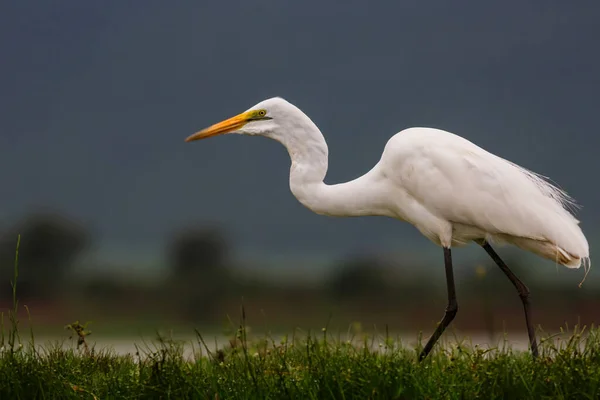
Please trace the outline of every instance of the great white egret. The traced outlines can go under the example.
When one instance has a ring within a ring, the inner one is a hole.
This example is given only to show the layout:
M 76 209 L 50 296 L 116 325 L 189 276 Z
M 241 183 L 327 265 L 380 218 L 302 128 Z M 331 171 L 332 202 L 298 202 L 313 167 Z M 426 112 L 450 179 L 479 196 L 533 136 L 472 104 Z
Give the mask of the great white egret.
M 506 242 L 570 268 L 584 267 L 586 275 L 590 268 L 589 245 L 577 221 L 568 209 L 574 202 L 568 194 L 546 181 L 539 175 L 488 152 L 460 136 L 438 129 L 419 127 L 404 129 L 390 138 L 378 163 L 363 176 L 345 183 L 329 185 L 324 183 L 328 165 L 328 148 L 324 137 L 313 121 L 298 108 L 279 96 L 262 101 L 244 112 L 200 131 L 186 138 L 188 142 L 228 133 L 263 136 L 277 141 L 287 148 L 291 159 L 289 185 L 293 194 L 304 206 L 318 214 L 333 216 L 386 216 L 410 223 L 433 242 L 443 248 L 448 296 L 448 303 L 443 318 L 420 354 L 420 360 L 426 357 L 445 329 L 454 318 L 458 310 L 450 247 L 465 245 L 473 240 L 483 248 L 516 287 L 523 305 L 532 354 L 536 358 L 538 350 L 530 312 L 529 290 L 506 265 L 491 246 L 489 242 Z

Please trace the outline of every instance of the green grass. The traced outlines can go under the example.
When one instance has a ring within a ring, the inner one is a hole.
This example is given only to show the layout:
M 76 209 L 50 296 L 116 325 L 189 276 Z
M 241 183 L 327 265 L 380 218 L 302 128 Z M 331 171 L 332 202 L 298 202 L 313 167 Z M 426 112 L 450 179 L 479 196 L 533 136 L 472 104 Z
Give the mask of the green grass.
M 55 344 L 36 351 L 32 346 L 15 344 L 15 348 L 6 347 L 0 356 L 0 399 L 66 398 L 133 399 L 143 398 L 254 399 L 355 399 L 491 399 L 502 398 L 529 399 L 548 398 L 591 399 L 600 397 L 600 333 L 594 329 L 586 335 L 576 332 L 565 342 L 544 341 L 541 346 L 541 357 L 534 361 L 528 352 L 514 352 L 508 347 L 486 350 L 464 344 L 447 345 L 438 348 L 423 363 L 418 363 L 416 350 L 402 346 L 394 340 L 382 338 L 380 343 L 372 337 L 361 343 L 359 339 L 348 342 L 326 335 L 307 335 L 278 342 L 270 341 L 267 335 L 250 341 L 241 328 L 234 345 L 213 353 L 203 349 L 200 335 L 196 355 L 191 359 L 184 358 L 182 343 L 162 338 L 145 348 L 140 348 L 138 354 L 125 356 L 91 349 L 65 349 Z
M 3 314 L 0 341 L 0 399 L 94 399 L 330 399 L 541 399 L 594 399 L 600 397 L 600 330 L 593 328 L 586 332 L 579 328 L 561 337 L 548 337 L 540 343 L 540 359 L 533 359 L 530 353 L 514 351 L 504 344 L 494 349 L 483 349 L 464 343 L 439 343 L 424 362 L 416 362 L 421 345 L 411 348 L 386 334 L 378 336 L 358 335 L 347 340 L 330 334 L 325 327 L 321 332 L 300 334 L 275 341 L 269 334 L 249 337 L 243 310 L 238 327 L 233 331 L 230 346 L 211 352 L 198 331 L 194 357 L 184 358 L 183 343 L 162 337 L 131 355 L 117 355 L 108 350 L 97 350 L 88 344 L 86 327 L 76 323 L 69 326 L 78 341 L 77 348 L 65 348 L 59 343 L 38 346 L 33 331 L 21 335 L 17 316 L 18 304 L 16 293 L 18 269 L 15 261 L 15 274 L 12 281 L 14 308 L 9 311 L 6 325 Z

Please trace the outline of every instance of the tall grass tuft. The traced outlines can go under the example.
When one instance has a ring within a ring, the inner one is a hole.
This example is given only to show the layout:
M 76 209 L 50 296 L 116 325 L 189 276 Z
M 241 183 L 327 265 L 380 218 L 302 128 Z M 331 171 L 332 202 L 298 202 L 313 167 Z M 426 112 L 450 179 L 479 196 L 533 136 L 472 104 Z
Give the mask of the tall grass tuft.
M 10 324 L 10 328 L 8 334 L 8 344 L 11 355 L 15 353 L 15 345 L 18 341 L 18 348 L 21 349 L 21 340 L 19 332 L 18 305 L 17 290 L 18 270 L 19 272 L 18 266 L 20 242 L 21 236 L 18 234 L 15 255 L 13 278 L 11 281 L 12 297 L 12 310 L 10 310 L 8 315 Z

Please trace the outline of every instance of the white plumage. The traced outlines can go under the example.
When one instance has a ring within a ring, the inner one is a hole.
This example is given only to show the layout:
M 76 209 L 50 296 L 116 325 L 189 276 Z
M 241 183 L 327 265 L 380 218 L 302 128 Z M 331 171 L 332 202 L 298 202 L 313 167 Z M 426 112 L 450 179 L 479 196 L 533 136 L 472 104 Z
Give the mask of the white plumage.
M 567 208 L 573 201 L 567 194 L 535 174 L 506 160 L 492 154 L 463 138 L 442 130 L 427 128 L 411 128 L 398 133 L 390 139 L 376 168 L 406 194 L 407 200 L 400 205 L 400 216 L 413 224 L 424 234 L 438 244 L 456 246 L 473 240 L 506 241 L 571 268 L 578 268 L 583 260 L 589 260 L 588 243 L 576 220 Z M 401 209 L 409 202 L 418 204 L 412 206 L 423 210 L 412 214 Z
M 587 275 L 590 264 L 588 243 L 576 219 L 568 209 L 576 203 L 564 192 L 541 176 L 488 152 L 462 137 L 442 130 L 429 128 L 410 128 L 399 132 L 390 138 L 378 163 L 363 176 L 345 183 L 330 185 L 324 183 L 328 164 L 328 147 L 318 127 L 299 108 L 277 97 L 260 102 L 245 112 L 191 135 L 185 140 L 192 141 L 226 133 L 264 136 L 278 141 L 286 147 L 291 159 L 289 188 L 301 203 L 318 214 L 347 217 L 373 215 L 386 216 L 405 221 L 413 225 L 430 240 L 444 248 L 448 280 L 450 317 L 444 319 L 439 335 L 456 313 L 452 269 L 449 248 L 475 241 L 484 247 L 517 288 L 524 303 L 534 355 L 538 352 L 528 314 L 527 289 L 502 262 L 488 244 L 495 241 L 507 242 L 570 268 L 578 268 L 583 264 Z M 438 337 L 434 334 L 425 355 Z

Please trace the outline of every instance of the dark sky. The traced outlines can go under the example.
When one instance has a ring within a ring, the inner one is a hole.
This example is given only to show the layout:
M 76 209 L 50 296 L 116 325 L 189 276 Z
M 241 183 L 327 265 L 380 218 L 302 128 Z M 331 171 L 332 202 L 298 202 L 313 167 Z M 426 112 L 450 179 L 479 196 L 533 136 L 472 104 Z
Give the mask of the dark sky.
M 416 247 L 436 251 L 412 226 L 384 218 L 339 219 L 314 215 L 295 200 L 288 188 L 289 158 L 281 145 L 262 138 L 228 136 L 191 144 L 182 141 L 192 132 L 244 110 L 267 97 L 282 96 L 303 109 L 323 131 L 330 148 L 329 184 L 349 180 L 367 171 L 378 159 L 388 137 L 409 126 L 430 126 L 450 130 L 499 155 L 552 178 L 584 205 L 578 216 L 589 239 L 598 238 L 598 171 L 600 67 L 600 3 L 596 1 L 373 1 L 258 1 L 30 2 L 3 2 L 0 14 L 0 180 L 3 189 L 0 222 L 6 225 L 43 206 L 88 223 L 104 250 L 149 255 L 159 254 L 169 233 L 187 223 L 209 221 L 224 224 L 241 250 L 269 254 L 339 254 L 355 249 L 411 251 Z

